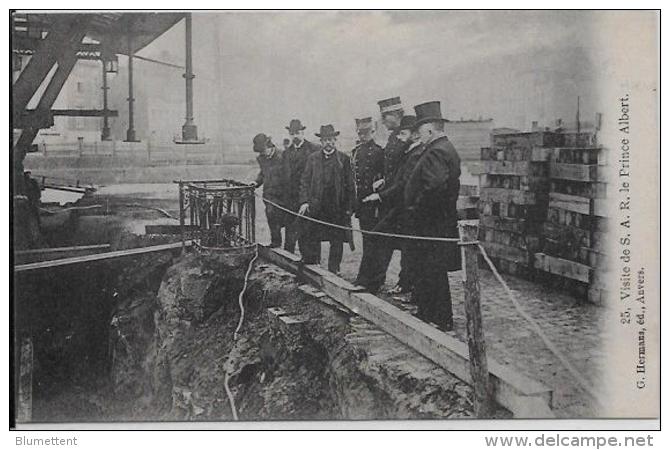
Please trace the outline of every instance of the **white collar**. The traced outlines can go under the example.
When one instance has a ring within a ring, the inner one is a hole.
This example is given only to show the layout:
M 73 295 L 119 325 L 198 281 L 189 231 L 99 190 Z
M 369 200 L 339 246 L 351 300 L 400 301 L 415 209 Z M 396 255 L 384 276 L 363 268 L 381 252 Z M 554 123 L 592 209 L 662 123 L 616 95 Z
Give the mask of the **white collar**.
M 299 145 L 294 143 L 294 147 L 297 149 L 299 149 L 304 145 L 305 141 L 304 138 L 300 143 Z
M 323 153 L 326 158 L 328 158 L 332 156 L 335 152 L 336 149 L 334 148 L 329 152 L 326 151 L 324 146 L 324 148 L 322 150 Z

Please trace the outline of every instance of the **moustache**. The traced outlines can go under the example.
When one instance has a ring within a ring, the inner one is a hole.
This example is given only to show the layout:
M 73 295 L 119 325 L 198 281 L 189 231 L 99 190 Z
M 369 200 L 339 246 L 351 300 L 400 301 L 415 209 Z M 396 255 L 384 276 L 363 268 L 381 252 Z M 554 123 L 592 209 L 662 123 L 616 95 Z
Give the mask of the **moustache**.
M 293 140 L 292 138 L 293 143 L 298 144 L 300 142 L 300 138 L 298 137 L 293 137 Z

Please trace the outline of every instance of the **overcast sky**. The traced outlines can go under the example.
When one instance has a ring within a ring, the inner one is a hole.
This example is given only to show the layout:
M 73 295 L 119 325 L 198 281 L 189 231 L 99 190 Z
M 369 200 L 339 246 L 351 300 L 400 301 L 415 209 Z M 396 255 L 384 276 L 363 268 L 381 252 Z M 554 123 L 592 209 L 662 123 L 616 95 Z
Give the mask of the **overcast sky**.
M 581 96 L 583 114 L 590 116 L 594 111 L 594 69 L 598 56 L 598 25 L 607 12 L 523 12 L 404 11 L 318 12 L 250 12 L 194 13 L 194 61 L 196 77 L 196 114 L 214 115 L 220 118 L 223 128 L 235 133 L 262 131 L 281 137 L 284 127 L 293 116 L 302 119 L 311 135 L 320 124 L 333 123 L 346 134 L 352 134 L 354 117 L 378 116 L 377 100 L 399 95 L 409 112 L 416 103 L 431 100 L 441 100 L 444 114 L 450 119 L 492 117 L 497 126 L 528 127 L 533 119 L 549 124 L 558 118 L 573 120 L 577 95 Z M 182 22 L 141 52 L 147 56 L 169 55 L 176 63 L 183 63 L 183 26 Z M 202 130 L 212 137 L 216 130 Z

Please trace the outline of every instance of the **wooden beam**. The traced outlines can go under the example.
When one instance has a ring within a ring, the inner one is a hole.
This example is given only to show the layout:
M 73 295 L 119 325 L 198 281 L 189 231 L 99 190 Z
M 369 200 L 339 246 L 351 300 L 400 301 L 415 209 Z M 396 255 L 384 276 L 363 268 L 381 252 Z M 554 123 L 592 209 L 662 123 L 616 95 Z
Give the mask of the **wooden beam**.
M 562 209 L 586 215 L 590 215 L 591 199 L 586 197 L 550 192 L 549 194 L 549 202 L 548 206 L 551 207 Z
M 593 182 L 597 181 L 598 166 L 594 164 L 590 165 L 580 164 L 571 164 L 555 163 L 551 162 L 549 166 L 549 172 L 550 178 L 560 179 L 584 182 Z
M 511 202 L 524 205 L 533 204 L 537 204 L 537 198 L 534 192 L 501 188 L 492 188 L 482 187 L 480 194 L 480 201 L 489 201 L 509 203 Z
M 122 250 L 93 255 L 82 256 L 78 257 L 58 259 L 54 260 L 18 265 L 14 267 L 14 272 L 25 272 L 35 270 L 49 269 L 59 267 L 91 263 L 128 257 L 178 249 L 182 248 L 182 242 L 173 243 Z M 187 241 L 185 245 L 191 246 L 192 241 Z
M 280 249 L 259 246 L 259 254 L 265 259 L 291 272 L 301 275 L 347 309 L 367 320 L 415 350 L 466 383 L 472 384 L 468 351 L 466 344 L 401 310 L 387 302 L 367 292 L 361 292 L 361 287 L 354 285 L 315 265 L 302 265 L 298 256 Z M 541 383 L 523 375 L 516 371 L 498 363 L 489 356 L 487 360 L 492 395 L 496 402 L 509 410 L 518 418 L 550 418 L 555 416 L 550 408 L 553 391 Z
M 21 264 L 38 261 L 52 260 L 56 258 L 69 258 L 73 257 L 100 253 L 109 251 L 111 247 L 109 244 L 103 244 L 99 245 L 78 246 L 70 247 L 44 248 L 14 251 L 15 258 L 19 260 Z
M 590 279 L 591 269 L 589 266 L 576 262 L 556 257 L 542 253 L 535 253 L 535 268 L 547 272 L 557 275 L 586 283 L 589 283 Z

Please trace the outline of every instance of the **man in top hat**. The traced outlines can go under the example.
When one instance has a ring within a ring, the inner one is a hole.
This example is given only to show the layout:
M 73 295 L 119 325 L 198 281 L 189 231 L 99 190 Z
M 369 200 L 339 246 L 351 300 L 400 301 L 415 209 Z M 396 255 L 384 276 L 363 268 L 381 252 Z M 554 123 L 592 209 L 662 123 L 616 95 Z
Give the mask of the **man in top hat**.
M 259 153 L 257 159 L 260 169 L 259 173 L 254 183 L 257 188 L 263 186 L 263 198 L 284 207 L 284 200 L 286 189 L 286 181 L 284 172 L 283 157 L 284 152 L 276 147 L 269 136 L 259 133 L 253 139 L 253 151 Z M 282 243 L 281 227 L 284 227 L 285 216 L 284 212 L 275 206 L 266 202 L 265 209 L 267 221 L 271 236 L 271 240 L 270 247 L 280 247 Z
M 408 218 L 417 235 L 422 236 L 458 238 L 457 210 L 456 206 L 460 185 L 460 157 L 445 134 L 445 123 L 438 100 L 415 106 L 417 121 L 415 125 L 424 148 L 423 152 L 408 177 L 404 190 L 404 203 L 408 213 Z M 449 243 L 429 241 L 415 241 L 415 250 L 422 256 L 416 260 L 415 283 L 413 299 L 418 306 L 417 317 L 427 322 L 433 322 L 442 330 L 447 331 L 453 329 L 452 305 L 447 271 L 460 270 L 460 251 L 456 243 Z
M 328 223 L 344 226 L 350 222 L 355 193 L 350 160 L 348 156 L 335 148 L 339 132 L 331 125 L 324 125 L 316 135 L 321 139 L 322 150 L 313 153 L 308 157 L 301 180 L 299 213 Z M 346 235 L 344 230 L 306 221 L 308 222 L 300 244 L 303 262 L 307 264 L 318 264 L 320 257 L 320 246 L 322 241 L 329 241 L 330 245 L 328 263 L 328 270 L 334 273 L 339 273 L 343 252 L 343 245 Z
M 363 198 L 373 193 L 373 183 L 383 178 L 384 162 L 384 154 L 382 148 L 373 139 L 374 131 L 372 117 L 356 119 L 356 129 L 359 139 L 359 143 L 352 151 L 352 160 L 356 193 L 356 202 L 354 208 L 354 212 L 359 221 L 359 225 L 362 230 L 372 230 L 379 220 L 379 209 L 377 204 L 369 203 L 363 203 Z M 369 277 L 365 270 L 371 266 L 368 260 L 371 255 L 370 236 L 364 234 L 362 238 L 363 244 L 363 253 L 357 278 L 357 284 Z
M 300 195 L 300 182 L 308 156 L 318 150 L 318 146 L 306 140 L 304 136 L 304 131 L 306 127 L 302 125 L 301 121 L 297 119 L 292 119 L 286 128 L 291 136 L 291 144 L 284 153 L 284 174 L 287 180 L 286 193 L 286 207 L 297 213 L 300 205 L 299 197 Z M 289 220 L 286 226 L 284 249 L 290 252 L 294 252 L 298 236 L 298 223 L 294 220 Z
M 407 115 L 402 118 L 398 131 L 398 139 L 405 144 L 400 163 L 393 184 L 367 196 L 363 200 L 363 204 L 370 204 L 385 205 L 385 213 L 373 230 L 377 232 L 411 235 L 415 233 L 408 221 L 406 211 L 404 207 L 404 188 L 408 178 L 420 156 L 423 148 L 417 132 L 412 130 L 417 120 L 415 116 Z M 375 293 L 384 283 L 387 270 L 395 248 L 399 246 L 398 241 L 382 238 L 374 238 L 372 255 L 370 259 L 373 267 L 369 270 L 370 276 L 366 279 L 361 279 L 359 283 Z M 401 294 L 410 292 L 414 285 L 414 270 L 416 263 L 413 248 L 409 243 L 400 241 L 402 248 L 401 269 L 397 285 L 388 292 L 392 294 Z

